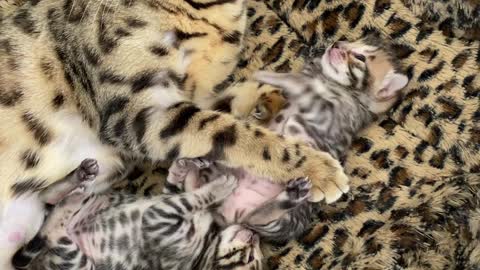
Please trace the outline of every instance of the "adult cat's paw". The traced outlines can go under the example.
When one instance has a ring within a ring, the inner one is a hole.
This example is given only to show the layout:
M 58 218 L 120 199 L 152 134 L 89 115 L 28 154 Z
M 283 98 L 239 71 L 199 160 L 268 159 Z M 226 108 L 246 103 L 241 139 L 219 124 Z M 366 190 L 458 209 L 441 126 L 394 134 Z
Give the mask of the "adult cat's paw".
M 314 151 L 314 150 L 308 152 L 311 154 L 306 157 L 304 168 L 306 174 L 312 182 L 311 196 L 309 200 L 313 202 L 317 202 L 325 199 L 327 204 L 334 202 L 340 198 L 345 193 L 349 192 L 349 179 L 339 161 L 334 159 L 332 156 L 325 152 Z
M 77 180 L 80 182 L 91 181 L 95 179 L 99 172 L 99 166 L 97 160 L 93 159 L 84 159 L 79 166 L 76 171 L 77 176 Z
M 312 185 L 311 181 L 307 178 L 297 178 L 299 179 L 295 179 L 288 182 L 286 188 L 287 195 L 289 200 L 297 202 L 303 201 L 309 197 Z

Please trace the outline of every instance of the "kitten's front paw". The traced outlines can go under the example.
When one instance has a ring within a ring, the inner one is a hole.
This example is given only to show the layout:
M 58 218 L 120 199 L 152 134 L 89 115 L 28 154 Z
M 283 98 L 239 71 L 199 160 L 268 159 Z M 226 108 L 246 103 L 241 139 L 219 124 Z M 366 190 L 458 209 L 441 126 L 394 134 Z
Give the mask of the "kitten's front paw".
M 99 166 L 97 160 L 93 159 L 84 159 L 76 171 L 78 181 L 81 182 L 91 181 L 95 179 L 97 176 L 99 172 Z
M 216 198 L 219 202 L 220 201 L 224 199 L 230 195 L 236 188 L 238 184 L 238 182 L 237 178 L 233 175 L 224 175 L 209 183 L 210 189 L 212 193 Z
M 297 202 L 303 201 L 309 197 L 310 197 L 310 192 L 312 185 L 311 181 L 307 178 L 300 178 L 289 181 L 287 185 L 286 190 L 288 197 L 289 200 Z
M 334 202 L 340 198 L 345 193 L 349 192 L 349 179 L 339 161 L 335 160 L 332 156 L 324 152 L 318 152 L 313 156 L 308 158 L 305 165 L 306 167 L 306 175 L 308 175 L 312 182 L 311 196 L 309 200 L 313 202 L 318 202 L 324 199 L 327 204 Z

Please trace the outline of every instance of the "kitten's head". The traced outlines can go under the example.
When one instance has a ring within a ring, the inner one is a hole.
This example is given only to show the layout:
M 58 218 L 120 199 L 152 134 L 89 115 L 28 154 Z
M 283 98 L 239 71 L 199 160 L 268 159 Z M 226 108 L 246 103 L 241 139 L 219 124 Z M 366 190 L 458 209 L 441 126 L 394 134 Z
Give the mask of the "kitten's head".
M 251 231 L 239 225 L 232 225 L 220 231 L 220 239 L 218 243 L 218 247 L 215 254 L 214 270 L 220 270 L 233 269 L 238 270 L 249 269 L 261 270 L 262 266 L 261 261 L 263 257 L 260 247 L 259 237 Z
M 375 113 L 382 113 L 388 110 L 395 102 L 400 94 L 400 90 L 404 88 L 408 83 L 408 78 L 404 75 L 399 73 L 399 68 L 396 59 L 392 56 L 387 47 L 378 39 L 365 39 L 354 42 L 338 41 L 327 48 L 323 56 L 314 60 L 314 64 L 321 66 L 323 74 L 338 83 L 356 91 L 362 92 L 367 95 L 369 109 Z

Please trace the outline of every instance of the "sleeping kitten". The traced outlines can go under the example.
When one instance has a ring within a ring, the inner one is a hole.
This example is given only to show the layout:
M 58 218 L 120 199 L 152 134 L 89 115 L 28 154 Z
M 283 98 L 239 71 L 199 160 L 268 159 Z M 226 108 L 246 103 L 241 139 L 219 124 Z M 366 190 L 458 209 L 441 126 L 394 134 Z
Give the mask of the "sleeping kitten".
M 387 111 L 398 99 L 400 92 L 408 83 L 408 77 L 399 73 L 399 66 L 389 52 L 387 45 L 381 45 L 382 41 L 371 38 L 351 43 L 345 42 L 337 42 L 331 45 L 321 57 L 315 58 L 299 73 L 282 74 L 262 71 L 255 75 L 260 82 L 271 84 L 283 89 L 290 103 L 269 123 L 269 128 L 284 136 L 292 136 L 319 149 L 326 151 L 338 159 L 344 159 L 354 136 L 373 121 L 374 117 Z M 294 180 L 285 186 L 271 183 L 265 179 L 254 176 L 241 169 L 231 169 L 204 159 L 179 160 L 172 165 L 168 179 L 167 190 L 181 189 L 182 178 L 195 178 L 198 187 L 214 178 L 226 173 L 234 173 L 239 180 L 239 186 L 218 210 L 217 221 L 224 225 L 235 223 L 242 223 L 270 241 L 283 241 L 295 237 L 306 229 L 310 223 L 314 205 L 307 201 L 310 184 L 306 179 Z M 287 153 L 282 156 L 287 160 L 295 153 Z M 270 153 L 265 152 L 266 159 Z
M 262 270 L 261 260 L 262 256 L 258 237 L 250 230 L 238 225 L 234 225 L 221 229 L 215 224 L 209 209 L 213 205 L 220 202 L 237 187 L 236 177 L 223 175 L 198 189 L 177 195 L 164 195 L 148 197 L 141 197 L 116 193 L 100 195 L 93 195 L 81 188 L 71 191 L 83 182 L 78 180 L 79 176 L 84 175 L 90 180 L 98 174 L 98 166 L 95 160 L 86 160 L 70 177 L 62 181 L 63 185 L 57 184 L 47 188 L 46 192 L 53 194 L 71 193 L 52 210 L 34 243 L 15 255 L 13 263 L 17 268 L 35 270 L 49 270 L 68 269 L 89 270 L 122 269 L 126 270 L 147 269 L 206 269 L 211 270 L 230 269 L 243 270 Z M 188 179 L 184 185 L 192 186 Z

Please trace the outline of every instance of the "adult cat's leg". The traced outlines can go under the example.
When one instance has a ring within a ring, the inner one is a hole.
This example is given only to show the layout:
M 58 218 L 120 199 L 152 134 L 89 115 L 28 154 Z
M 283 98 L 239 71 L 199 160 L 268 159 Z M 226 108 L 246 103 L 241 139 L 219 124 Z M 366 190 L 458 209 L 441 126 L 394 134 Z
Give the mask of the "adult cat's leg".
M 266 129 L 237 120 L 233 116 L 212 111 L 202 110 L 190 102 L 180 102 L 174 97 L 169 97 L 170 92 L 166 91 L 162 96 L 163 105 L 159 105 L 150 98 L 153 94 L 160 95 L 161 89 L 152 89 L 159 86 L 154 86 L 130 97 L 122 108 L 118 108 L 116 114 L 104 119 L 104 129 L 101 135 L 105 141 L 109 141 L 134 153 L 147 157 L 153 160 L 174 160 L 180 158 L 189 158 L 206 157 L 212 160 L 220 160 L 230 167 L 243 167 L 257 175 L 271 178 L 279 182 L 286 182 L 291 179 L 308 176 L 313 182 L 312 200 L 317 201 L 324 199 L 328 202 L 332 202 L 338 199 L 343 193 L 348 191 L 348 179 L 339 162 L 331 157 L 328 153 L 320 152 L 287 138 L 283 138 Z M 124 124 L 122 129 L 115 128 L 120 120 Z
M 303 232 L 311 223 L 312 209 L 311 204 L 307 200 L 310 195 L 311 182 L 304 178 L 293 180 L 288 183 L 285 190 L 274 199 L 256 210 L 246 217 L 243 222 L 249 228 L 253 230 L 266 239 L 272 241 L 279 241 L 290 240 Z

